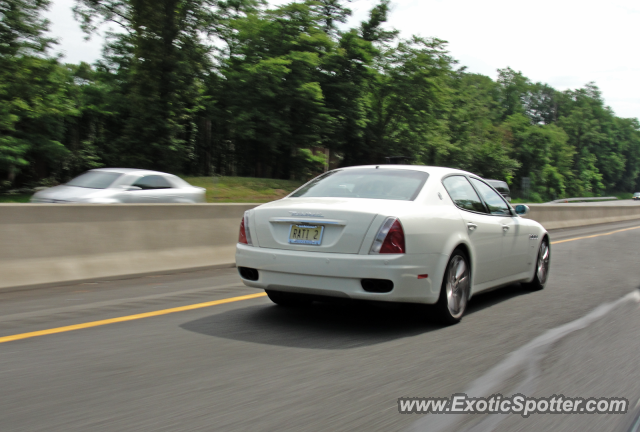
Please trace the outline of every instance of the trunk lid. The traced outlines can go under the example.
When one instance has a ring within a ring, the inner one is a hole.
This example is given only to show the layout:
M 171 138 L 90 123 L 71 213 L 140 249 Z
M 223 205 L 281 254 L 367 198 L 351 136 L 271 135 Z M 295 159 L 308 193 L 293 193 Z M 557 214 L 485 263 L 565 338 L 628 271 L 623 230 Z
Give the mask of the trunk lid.
M 364 238 L 378 212 L 376 210 L 385 204 L 380 200 L 328 198 L 288 198 L 264 205 L 252 210 L 259 247 L 279 249 L 335 253 L 357 254 L 360 250 Z M 312 238 L 317 234 L 321 244 L 290 243 L 290 238 L 294 236 L 294 241 L 317 241 Z

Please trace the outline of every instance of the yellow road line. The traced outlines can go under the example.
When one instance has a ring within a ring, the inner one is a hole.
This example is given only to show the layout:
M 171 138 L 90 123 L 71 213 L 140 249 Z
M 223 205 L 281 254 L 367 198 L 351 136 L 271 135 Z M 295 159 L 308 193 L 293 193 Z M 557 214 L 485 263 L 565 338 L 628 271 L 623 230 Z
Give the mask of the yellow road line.
M 214 306 L 229 303 L 257 298 L 266 296 L 266 293 L 254 294 L 224 299 L 208 302 L 161 310 L 109 319 L 56 328 L 2 337 L 0 337 L 0 343 L 59 333 L 100 326 L 121 322 L 136 320 L 151 317 Z
M 601 236 L 605 236 L 621 232 L 638 229 L 640 228 L 640 226 L 635 226 L 637 227 L 633 227 L 624 229 L 617 230 L 610 232 L 592 235 L 562 240 L 551 242 L 552 245 L 584 239 L 592 238 Z

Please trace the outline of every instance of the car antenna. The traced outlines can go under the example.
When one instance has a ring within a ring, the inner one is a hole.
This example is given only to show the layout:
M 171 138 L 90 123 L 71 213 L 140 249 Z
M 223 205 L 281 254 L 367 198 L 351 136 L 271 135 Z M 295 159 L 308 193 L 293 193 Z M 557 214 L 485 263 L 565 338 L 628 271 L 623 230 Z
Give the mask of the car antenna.
M 376 166 L 376 169 L 379 169 L 379 166 Z

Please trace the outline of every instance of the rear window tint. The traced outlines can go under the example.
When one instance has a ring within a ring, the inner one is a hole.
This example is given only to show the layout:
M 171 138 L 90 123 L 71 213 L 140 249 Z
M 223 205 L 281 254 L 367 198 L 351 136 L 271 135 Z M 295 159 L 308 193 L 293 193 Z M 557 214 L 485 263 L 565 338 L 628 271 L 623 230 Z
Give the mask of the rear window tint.
M 68 186 L 96 189 L 106 189 L 118 179 L 122 175 L 121 173 L 97 171 L 89 171 L 73 179 L 65 184 Z
M 415 199 L 424 185 L 428 177 L 428 173 L 420 171 L 391 169 L 362 168 L 362 169 L 337 170 L 329 172 L 311 181 L 293 193 L 290 197 L 338 197 L 411 201 Z
M 137 180 L 133 185 L 139 187 L 144 190 L 153 189 L 164 189 L 172 187 L 170 183 L 162 176 L 156 175 L 148 175 L 150 176 L 145 176 Z
M 463 209 L 477 212 L 486 213 L 486 208 L 469 182 L 464 176 L 451 176 L 443 179 L 443 185 L 456 205 Z
M 482 197 L 488 207 L 489 212 L 494 215 L 510 215 L 510 209 L 500 194 L 492 189 L 485 183 L 475 178 L 471 178 L 471 181 L 478 192 Z

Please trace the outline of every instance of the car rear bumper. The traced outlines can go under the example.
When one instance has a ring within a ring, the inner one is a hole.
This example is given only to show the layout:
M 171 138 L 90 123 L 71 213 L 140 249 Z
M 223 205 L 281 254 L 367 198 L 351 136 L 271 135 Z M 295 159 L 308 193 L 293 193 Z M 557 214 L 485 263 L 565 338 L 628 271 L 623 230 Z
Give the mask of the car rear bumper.
M 258 279 L 254 281 L 242 278 L 244 285 L 258 288 L 315 295 L 367 300 L 434 304 L 438 299 L 442 277 L 449 256 L 438 254 L 412 254 L 366 255 L 306 252 L 261 248 L 238 244 L 236 251 L 236 265 L 258 270 Z M 375 279 L 392 280 L 394 288 L 389 292 L 385 293 L 366 292 L 360 283 L 364 279 Z M 418 279 L 418 275 L 426 275 L 426 278 Z

